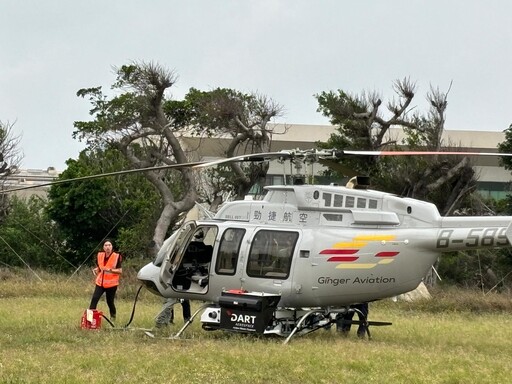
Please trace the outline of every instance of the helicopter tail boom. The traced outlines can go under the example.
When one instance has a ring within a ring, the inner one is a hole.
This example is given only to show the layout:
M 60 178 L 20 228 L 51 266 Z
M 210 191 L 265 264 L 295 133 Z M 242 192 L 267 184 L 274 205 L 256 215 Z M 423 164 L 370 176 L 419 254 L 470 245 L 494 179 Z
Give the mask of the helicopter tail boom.
M 438 232 L 436 243 L 436 247 L 439 251 L 468 250 L 472 249 L 499 248 L 510 247 L 512 244 L 512 217 L 506 216 L 495 216 L 493 217 L 447 217 L 443 218 L 441 227 Z

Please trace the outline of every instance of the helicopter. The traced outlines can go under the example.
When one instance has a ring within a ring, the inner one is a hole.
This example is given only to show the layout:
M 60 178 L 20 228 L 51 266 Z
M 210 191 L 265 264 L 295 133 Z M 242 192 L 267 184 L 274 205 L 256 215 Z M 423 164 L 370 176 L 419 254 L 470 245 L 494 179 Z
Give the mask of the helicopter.
M 186 221 L 164 242 L 155 259 L 138 270 L 137 279 L 151 292 L 166 299 L 199 301 L 203 303 L 173 338 L 179 338 L 198 315 L 204 331 L 219 330 L 285 337 L 285 344 L 294 336 L 305 335 L 320 329 L 328 329 L 340 315 L 356 311 L 363 316 L 355 323 L 362 322 L 370 339 L 369 326 L 392 325 L 388 322 L 370 321 L 356 308 L 358 304 L 391 298 L 416 289 L 442 252 L 510 247 L 512 243 L 512 216 L 464 216 L 442 217 L 434 204 L 371 189 L 369 178 L 355 175 L 346 186 L 332 185 L 308 185 L 299 177 L 290 185 L 265 186 L 266 193 L 261 200 L 238 200 L 225 203 L 215 214 L 203 209 L 206 219 Z M 240 156 L 224 159 L 126 170 L 38 184 L 44 186 L 157 169 L 182 168 L 200 169 L 230 162 L 288 160 L 299 169 L 301 163 L 321 162 L 328 163 L 346 156 L 418 156 L 441 155 L 476 156 L 512 156 L 506 153 L 468 152 L 385 151 L 333 150 L 289 150 Z M 34 187 L 26 186 L 5 190 L 10 192 Z
M 215 214 L 209 214 L 207 219 L 187 221 L 165 241 L 155 259 L 140 269 L 136 276 L 148 290 L 161 297 L 179 300 L 195 300 L 203 303 L 174 337 L 178 338 L 198 315 L 204 330 L 217 330 L 283 336 L 286 344 L 294 335 L 303 335 L 332 325 L 339 316 L 357 310 L 354 305 L 393 297 L 416 289 L 442 252 L 510 247 L 512 243 L 512 216 L 442 217 L 434 204 L 370 189 L 368 177 L 354 176 L 346 186 L 332 185 L 308 185 L 299 179 L 291 185 L 267 186 L 263 199 L 226 202 Z M 507 154 L 463 152 L 291 151 L 243 156 L 206 163 L 195 163 L 191 168 L 200 168 L 232 161 L 249 161 L 276 158 L 297 161 L 338 158 L 349 155 L 373 156 L 454 154 L 458 155 L 507 156 Z M 369 321 L 363 318 L 368 338 L 370 325 L 392 325 L 387 322 Z

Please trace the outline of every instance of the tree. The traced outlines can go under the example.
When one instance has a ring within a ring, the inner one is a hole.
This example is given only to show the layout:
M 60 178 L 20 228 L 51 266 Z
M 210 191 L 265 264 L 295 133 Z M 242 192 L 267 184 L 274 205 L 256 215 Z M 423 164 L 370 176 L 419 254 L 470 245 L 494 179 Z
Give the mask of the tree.
M 78 90 L 78 96 L 88 97 L 93 107 L 89 113 L 96 119 L 89 122 L 75 122 L 75 137 L 86 140 L 91 148 L 105 146 L 113 147 L 120 151 L 134 168 L 145 168 L 163 164 L 169 165 L 188 163 L 187 155 L 179 142 L 179 135 L 187 121 L 180 119 L 178 110 L 165 112 L 164 107 L 166 100 L 165 92 L 175 83 L 175 74 L 155 64 L 142 64 L 124 65 L 117 70 L 117 79 L 111 88 L 124 92 L 109 99 L 102 91 L 101 87 Z M 179 194 L 167 183 L 169 171 L 161 170 L 144 171 L 144 176 L 159 193 L 162 203 L 162 209 L 154 229 L 152 251 L 154 255 L 162 244 L 171 223 L 179 214 L 188 210 L 193 206 L 197 197 L 195 181 L 192 170 L 182 167 L 179 171 L 181 176 Z M 176 119 L 172 115 L 173 111 L 177 114 Z
M 195 112 L 190 115 L 189 125 L 192 134 L 199 137 L 218 138 L 227 138 L 227 144 L 223 149 L 223 154 L 228 158 L 249 153 L 258 153 L 267 152 L 271 150 L 272 137 L 275 133 L 271 121 L 282 114 L 282 106 L 272 99 L 266 96 L 254 93 L 246 94 L 232 89 L 218 88 L 211 91 L 201 91 L 191 87 L 183 102 Z M 255 184 L 263 186 L 268 167 L 268 163 L 252 163 L 246 164 L 232 163 L 227 166 L 220 166 L 210 172 L 209 179 L 217 181 L 210 184 L 210 191 L 214 197 L 211 203 L 214 207 L 219 204 L 223 193 L 234 196 L 235 199 L 243 199 Z
M 338 126 L 337 130 L 326 143 L 318 143 L 321 148 L 357 149 L 366 150 L 402 149 L 439 151 L 444 145 L 442 138 L 446 118 L 447 94 L 431 88 L 427 96 L 430 108 L 427 114 L 423 115 L 416 111 L 412 113 L 412 102 L 417 88 L 408 78 L 394 82 L 394 88 L 397 98 L 387 103 L 387 111 L 382 111 L 382 101 L 375 92 L 353 95 L 341 90 L 337 92 L 324 92 L 316 96 L 319 103 L 319 111 L 329 118 L 332 124 Z M 345 166 L 357 173 L 371 176 L 373 184 L 383 190 L 405 196 L 432 201 L 436 204 L 443 215 L 452 212 L 464 197 L 474 190 L 475 185 L 474 172 L 467 157 L 454 158 L 436 156 L 434 157 L 409 157 L 385 158 L 371 157 L 344 159 Z M 404 134 L 404 138 L 392 137 L 390 131 L 391 126 L 401 128 Z
M 110 98 L 102 92 L 101 87 L 78 90 L 79 96 L 88 98 L 92 105 L 90 112 L 95 120 L 86 122 L 76 122 L 74 136 L 87 142 L 89 148 L 113 147 L 120 151 L 133 167 L 138 168 L 183 164 L 188 162 L 188 154 L 182 144 L 181 138 L 184 134 L 202 136 L 228 135 L 232 141 L 225 153 L 230 157 L 243 144 L 259 150 L 269 146 L 270 138 L 267 126 L 268 121 L 280 111 L 276 104 L 264 96 L 246 95 L 232 90 L 220 89 L 209 92 L 202 92 L 192 89 L 184 100 L 177 101 L 167 98 L 166 93 L 176 80 L 175 73 L 153 63 L 137 63 L 117 68 L 117 79 L 111 88 L 121 93 Z M 158 170 L 144 171 L 144 175 L 157 191 L 162 202 L 161 211 L 154 230 L 152 251 L 153 255 L 160 247 L 172 222 L 176 221 L 180 214 L 189 210 L 198 198 L 197 191 L 197 179 L 190 168 L 179 168 L 179 181 L 175 176 L 170 178 L 170 170 Z M 242 167 L 235 165 L 233 169 L 236 175 L 237 195 L 243 195 L 255 180 L 261 177 L 262 171 L 257 169 L 248 177 L 242 173 Z
M 498 151 L 501 153 L 512 153 L 512 123 L 508 128 L 504 130 L 505 137 L 504 141 L 498 144 Z M 503 204 L 503 211 L 507 214 L 512 214 L 512 195 L 508 193 Z M 500 164 L 507 170 L 512 171 L 512 158 L 506 156 L 502 156 L 504 157 L 500 157 Z
M 0 122 L 0 182 L 4 182 L 7 177 L 16 171 L 22 158 L 21 152 L 19 146 L 20 137 L 12 134 L 13 124 Z M 0 196 L 0 221 L 6 216 L 8 205 L 8 198 L 7 194 L 3 193 Z
M 504 130 L 505 137 L 504 141 L 498 144 L 498 151 L 501 153 L 512 153 L 512 124 L 510 124 L 508 128 Z M 501 165 L 503 165 L 505 169 L 510 170 L 512 171 L 512 158 L 507 156 L 502 156 L 504 157 L 500 157 L 500 161 Z
M 397 98 L 387 103 L 387 111 L 382 111 L 382 101 L 375 92 L 358 95 L 351 95 L 341 90 L 337 92 L 324 92 L 316 96 L 320 107 L 317 109 L 330 119 L 332 124 L 338 126 L 337 133 L 333 134 L 326 143 L 318 143 L 323 148 L 374 150 L 417 150 L 438 151 L 448 143 L 443 143 L 442 138 L 446 119 L 447 93 L 431 88 L 427 96 L 429 107 L 427 114 L 422 114 L 418 111 L 412 112 L 412 103 L 417 88 L 409 79 L 405 78 L 394 82 L 394 88 Z M 448 157 L 439 155 L 431 157 L 368 157 L 344 161 L 345 167 L 352 168 L 355 173 L 361 173 L 371 176 L 372 184 L 379 189 L 400 195 L 429 201 L 435 204 L 442 215 L 453 214 L 456 209 L 464 206 L 465 200 L 469 199 L 476 186 L 475 173 L 467 157 Z M 403 138 L 391 137 L 390 127 L 402 128 Z M 435 284 L 436 276 L 430 273 L 426 278 L 427 283 Z
M 9 202 L 9 213 L 5 218 L 0 227 L 0 252 L 2 263 L 9 266 L 16 267 L 43 268 L 47 270 L 65 271 L 73 268 L 77 265 L 65 258 L 63 237 L 58 226 L 48 218 L 45 209 L 46 201 L 36 196 L 30 198 L 26 200 L 13 196 Z
M 47 210 L 51 219 L 58 223 L 66 237 L 68 246 L 67 257 L 76 264 L 80 264 L 98 250 L 98 246 L 105 237 L 115 238 L 118 247 L 125 256 L 143 256 L 152 238 L 152 234 L 161 206 L 159 197 L 150 183 L 140 173 L 120 176 L 96 179 L 78 182 L 58 184 L 52 186 L 49 192 Z M 68 160 L 66 170 L 60 175 L 59 180 L 63 180 L 86 176 L 113 172 L 125 169 L 129 163 L 118 150 L 110 148 L 104 149 L 82 150 L 77 160 Z

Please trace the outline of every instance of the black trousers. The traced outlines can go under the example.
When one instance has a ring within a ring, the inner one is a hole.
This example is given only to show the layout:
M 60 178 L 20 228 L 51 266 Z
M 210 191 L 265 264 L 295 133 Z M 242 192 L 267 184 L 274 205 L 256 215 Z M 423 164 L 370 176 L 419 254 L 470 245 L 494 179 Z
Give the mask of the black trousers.
M 96 309 L 98 303 L 103 293 L 105 293 L 106 299 L 107 304 L 109 308 L 111 318 L 116 318 L 115 295 L 117 290 L 117 286 L 106 288 L 96 285 L 94 290 L 89 309 Z
M 187 321 L 190 319 L 191 315 L 191 308 L 190 301 L 188 300 L 183 300 L 181 304 L 182 306 L 184 320 Z
M 364 337 L 366 332 L 366 328 L 364 324 L 360 324 L 366 321 L 369 313 L 369 308 L 368 303 L 363 303 L 350 306 L 360 311 L 356 313 L 358 314 L 358 318 L 360 323 L 356 334 L 360 337 Z M 339 315 L 336 321 L 337 330 L 347 334 L 350 331 L 353 317 L 355 312 L 351 311 L 343 315 Z
M 184 299 L 180 300 L 182 306 L 183 318 L 185 322 L 189 320 L 191 316 L 191 305 L 189 300 L 187 299 Z M 172 307 L 171 312 L 171 323 L 174 319 L 174 311 Z

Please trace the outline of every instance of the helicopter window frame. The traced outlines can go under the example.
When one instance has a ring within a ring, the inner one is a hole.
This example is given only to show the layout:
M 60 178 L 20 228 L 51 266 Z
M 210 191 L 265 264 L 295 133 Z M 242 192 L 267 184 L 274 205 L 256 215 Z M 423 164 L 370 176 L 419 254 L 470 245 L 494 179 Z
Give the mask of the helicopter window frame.
M 251 242 L 251 246 L 248 257 L 246 272 L 249 277 L 273 279 L 286 279 L 290 276 L 291 265 L 300 233 L 293 231 L 288 231 L 268 230 L 264 229 L 256 232 Z
M 237 267 L 242 242 L 246 232 L 246 228 L 227 228 L 223 233 L 219 245 L 215 269 L 216 274 L 221 275 L 235 275 Z M 228 267 L 228 263 L 232 264 Z

